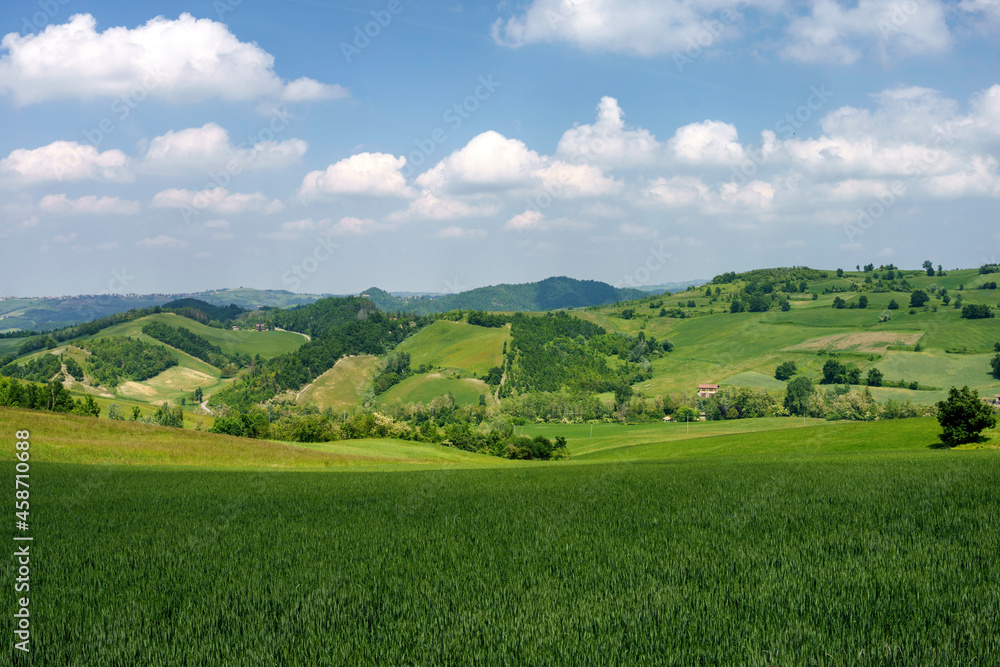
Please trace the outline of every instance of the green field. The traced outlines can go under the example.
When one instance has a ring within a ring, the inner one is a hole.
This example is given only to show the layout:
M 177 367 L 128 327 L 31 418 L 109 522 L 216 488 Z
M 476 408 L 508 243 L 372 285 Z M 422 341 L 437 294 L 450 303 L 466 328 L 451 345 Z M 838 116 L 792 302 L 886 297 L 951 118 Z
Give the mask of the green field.
M 196 453 L 222 440 L 259 470 L 242 472 L 147 465 L 130 466 L 45 463 L 57 450 L 49 435 L 78 420 L 85 435 L 93 420 L 0 409 L 4 433 L 25 426 L 32 428 L 32 658 L 35 664 L 715 664 L 988 664 L 1000 651 L 1000 575 L 994 563 L 1000 544 L 1000 459 L 995 448 L 948 451 L 937 447 L 933 420 L 847 424 L 757 421 L 771 433 L 752 433 L 748 423 L 696 424 L 690 438 L 675 424 L 673 440 L 649 441 L 664 432 L 659 424 L 637 429 L 598 424 L 592 439 L 584 426 L 527 426 L 527 432 L 566 433 L 580 463 L 493 462 L 487 470 L 441 464 L 416 471 L 330 465 L 339 474 L 260 470 L 270 458 L 315 467 L 337 454 L 201 434 L 176 442 Z M 159 451 L 163 445 L 147 435 L 170 430 L 145 427 L 131 446 Z M 585 451 L 585 440 L 603 440 L 602 448 Z M 369 443 L 387 451 L 409 443 Z M 220 451 L 211 466 L 232 464 Z M 146 462 L 179 465 L 150 455 Z
M 110 336 L 128 336 L 154 342 L 159 342 L 141 333 L 141 329 L 146 323 L 157 321 L 176 327 L 182 327 L 206 339 L 211 343 L 220 347 L 225 354 L 242 353 L 252 356 L 259 355 L 263 358 L 269 358 L 293 351 L 306 342 L 306 338 L 301 334 L 284 331 L 235 331 L 210 327 L 194 320 L 170 313 L 161 313 L 144 317 L 134 321 L 112 326 L 90 337 L 99 338 Z
M 457 371 L 466 374 L 482 375 L 488 372 L 491 367 L 501 365 L 502 359 L 503 343 L 509 339 L 509 327 L 495 328 L 486 328 L 462 323 L 441 320 L 435 322 L 404 341 L 397 347 L 397 351 L 410 353 L 411 357 L 411 367 L 416 368 L 425 364 L 435 368 Z
M 300 392 L 297 398 L 298 404 L 310 404 L 322 408 L 332 407 L 335 411 L 354 407 L 360 404 L 365 390 L 371 383 L 381 363 L 379 358 L 371 355 L 344 357 L 338 361 L 334 367 L 316 379 Z
M 422 403 L 426 405 L 436 398 L 450 393 L 454 397 L 456 405 L 478 405 L 480 395 L 485 396 L 489 404 L 493 402 L 491 390 L 485 382 L 477 379 L 468 378 L 460 379 L 440 373 L 429 373 L 410 376 L 379 396 L 379 403 L 386 404 L 398 401 L 405 403 Z

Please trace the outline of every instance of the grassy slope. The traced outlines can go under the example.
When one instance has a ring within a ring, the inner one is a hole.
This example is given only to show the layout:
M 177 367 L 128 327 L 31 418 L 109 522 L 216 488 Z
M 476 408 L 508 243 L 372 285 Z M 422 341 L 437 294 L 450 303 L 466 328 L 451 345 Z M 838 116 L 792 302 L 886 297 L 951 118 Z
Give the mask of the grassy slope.
M 340 359 L 334 367 L 323 374 L 301 392 L 298 398 L 298 404 L 311 404 L 323 408 L 329 407 L 335 410 L 354 407 L 359 405 L 365 389 L 371 382 L 379 366 L 380 358 L 369 355 L 359 355 Z
M 98 338 L 117 335 L 122 336 L 140 337 L 145 340 L 155 340 L 141 334 L 142 327 L 148 322 L 157 321 L 176 327 L 185 328 L 217 345 L 227 354 L 236 352 L 248 354 L 252 356 L 259 354 L 263 358 L 269 358 L 298 349 L 307 340 L 301 335 L 293 332 L 271 331 L 262 332 L 252 331 L 235 331 L 210 327 L 193 320 L 170 313 L 163 313 L 144 317 L 134 321 L 109 327 L 91 337 Z
M 481 375 L 487 373 L 491 367 L 500 365 L 502 358 L 503 343 L 509 339 L 509 327 L 487 328 L 443 320 L 435 322 L 404 341 L 397 347 L 397 351 L 410 353 L 411 357 L 411 366 L 415 368 L 423 364 L 460 373 Z
M 314 470 L 350 466 L 376 466 L 408 464 L 438 464 L 503 465 L 503 460 L 442 446 L 391 440 L 363 440 L 302 446 L 212 434 L 203 431 L 181 430 L 149 425 L 10 408 L 0 408 L 0 430 L 10 433 L 25 428 L 33 433 L 32 456 L 35 461 L 97 465 L 188 466 L 234 469 Z
M 447 376 L 441 373 L 429 373 L 410 376 L 384 393 L 378 398 L 381 403 L 389 403 L 398 400 L 404 403 L 419 403 L 427 404 L 437 397 L 451 393 L 454 397 L 457 405 L 478 405 L 480 395 L 485 395 L 488 402 L 492 403 L 490 388 L 481 380 L 469 378 L 460 379 Z

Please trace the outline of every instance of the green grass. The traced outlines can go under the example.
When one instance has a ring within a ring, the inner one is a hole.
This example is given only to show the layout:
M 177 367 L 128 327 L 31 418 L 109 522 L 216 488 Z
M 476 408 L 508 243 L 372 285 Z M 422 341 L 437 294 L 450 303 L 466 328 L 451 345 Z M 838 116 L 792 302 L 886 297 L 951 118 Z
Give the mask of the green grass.
M 242 353 L 252 356 L 259 354 L 263 358 L 269 358 L 295 350 L 306 342 L 305 336 L 297 333 L 284 331 L 237 331 L 214 328 L 172 313 L 162 313 L 144 317 L 134 321 L 113 326 L 99 332 L 91 337 L 124 336 L 139 337 L 144 340 L 158 342 L 154 339 L 140 333 L 142 328 L 148 322 L 158 321 L 172 326 L 185 328 L 219 346 L 225 354 Z
M 503 460 L 438 445 L 388 440 L 364 440 L 302 445 L 239 438 L 189 429 L 180 430 L 125 421 L 106 420 L 106 408 L 99 418 L 0 407 L 0 432 L 9 433 L 26 428 L 37 436 L 32 445 L 33 458 L 41 461 L 95 465 L 180 466 L 253 470 L 334 469 L 352 466 L 390 466 L 395 468 L 402 464 L 440 464 L 503 465 Z
M 746 371 L 734 375 L 724 379 L 721 384 L 743 387 L 761 388 L 771 390 L 784 390 L 786 387 L 786 382 L 776 379 L 773 374 L 769 374 L 756 371 Z
M 301 404 L 311 404 L 323 408 L 329 407 L 336 410 L 359 406 L 361 402 L 365 388 L 370 385 L 380 363 L 380 358 L 368 355 L 341 358 L 333 368 L 323 374 L 300 392 L 297 402 Z
M 385 404 L 398 400 L 405 404 L 419 402 L 426 405 L 436 398 L 450 393 L 454 396 L 456 405 L 478 405 L 480 395 L 485 395 L 488 403 L 492 403 L 491 391 L 484 381 L 469 378 L 461 379 L 446 376 L 440 373 L 429 373 L 410 376 L 379 396 L 379 402 Z
M 503 343 L 509 339 L 509 327 L 495 328 L 487 328 L 461 323 L 439 320 L 430 325 L 404 341 L 395 350 L 399 352 L 408 352 L 411 356 L 411 365 L 414 369 L 426 363 L 435 368 L 451 369 L 468 374 L 484 375 L 493 367 L 502 364 Z
M 994 564 L 1000 545 L 1000 459 L 995 451 L 929 450 L 919 438 L 906 449 L 875 450 L 901 444 L 888 433 L 874 439 L 861 427 L 855 451 L 825 453 L 821 442 L 794 459 L 765 450 L 739 457 L 712 456 L 632 463 L 516 465 L 490 470 L 433 469 L 419 472 L 251 473 L 46 464 L 40 453 L 31 466 L 33 664 L 357 664 L 720 664 L 780 665 L 989 664 L 1000 651 L 1000 574 Z

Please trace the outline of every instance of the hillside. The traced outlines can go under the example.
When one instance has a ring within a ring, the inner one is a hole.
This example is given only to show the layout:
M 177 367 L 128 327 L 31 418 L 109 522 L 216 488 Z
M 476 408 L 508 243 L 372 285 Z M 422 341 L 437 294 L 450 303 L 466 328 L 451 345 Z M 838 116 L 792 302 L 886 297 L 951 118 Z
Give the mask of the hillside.
M 590 280 L 580 280 L 564 277 L 553 277 L 538 282 L 521 284 L 501 284 L 438 297 L 401 298 L 375 287 L 364 292 L 380 310 L 391 312 L 410 312 L 418 314 L 440 313 L 458 309 L 508 312 L 517 311 L 532 312 L 585 307 L 618 302 L 644 297 L 646 293 L 640 290 L 627 288 L 619 289 L 602 282 Z

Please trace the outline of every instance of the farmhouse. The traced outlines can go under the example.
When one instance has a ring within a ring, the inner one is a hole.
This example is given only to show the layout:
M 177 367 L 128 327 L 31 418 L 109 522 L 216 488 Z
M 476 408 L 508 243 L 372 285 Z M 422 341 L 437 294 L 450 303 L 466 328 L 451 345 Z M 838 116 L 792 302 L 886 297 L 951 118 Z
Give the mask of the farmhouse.
M 715 395 L 718 391 L 720 385 L 714 384 L 699 384 L 697 393 L 698 397 L 703 398 L 709 398 Z

